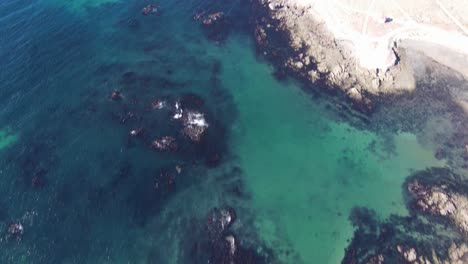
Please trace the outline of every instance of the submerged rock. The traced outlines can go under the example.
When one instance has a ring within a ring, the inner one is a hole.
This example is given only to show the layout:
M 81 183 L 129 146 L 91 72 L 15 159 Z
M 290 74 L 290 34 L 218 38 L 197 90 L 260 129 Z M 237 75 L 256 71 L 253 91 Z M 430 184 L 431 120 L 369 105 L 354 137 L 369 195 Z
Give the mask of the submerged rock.
M 204 17 L 206 13 L 206 12 L 203 11 L 201 12 L 196 13 L 193 17 L 193 20 L 197 21 Z
M 12 223 L 8 228 L 8 234 L 16 236 L 21 235 L 23 234 L 24 230 L 24 229 L 21 223 Z
M 214 12 L 216 13 L 212 13 L 206 16 L 207 17 L 203 19 L 203 24 L 206 25 L 211 25 L 224 18 L 224 13 L 222 12 Z
M 114 101 L 119 101 L 123 98 L 121 92 L 117 90 L 116 90 L 112 92 L 110 96 L 110 99 Z
M 374 256 L 370 257 L 370 258 L 366 264 L 383 264 L 385 259 L 383 255 L 381 254 Z
M 221 235 L 229 228 L 236 219 L 236 214 L 233 208 L 226 208 L 222 209 L 214 208 L 209 214 L 206 222 L 206 226 L 210 240 L 214 241 L 215 240 L 220 239 Z
M 173 116 L 173 118 L 177 120 L 181 118 L 182 118 L 183 114 L 183 110 L 180 104 L 181 103 L 177 101 L 174 106 L 175 110 Z
M 143 128 L 136 128 L 138 129 L 133 129 L 129 131 L 129 135 L 132 137 L 137 137 L 141 135 L 143 131 Z
M 202 258 L 200 263 L 233 264 L 255 264 L 272 263 L 271 261 L 267 261 L 268 257 L 267 251 L 265 248 L 262 254 L 251 248 L 241 244 L 238 237 L 233 232 L 231 227 L 236 220 L 236 213 L 233 208 L 226 207 L 228 208 L 216 208 L 210 211 L 206 220 L 206 238 L 200 242 L 201 248 L 208 250 L 205 252 L 199 252 L 205 257 Z
M 216 12 L 205 15 L 205 13 L 199 13 L 194 16 L 194 20 L 201 20 L 202 29 L 207 37 L 211 40 L 218 42 L 218 43 L 226 40 L 231 30 L 231 24 L 229 20 L 226 15 L 221 11 Z
M 152 104 L 152 108 L 158 110 L 165 108 L 167 104 L 166 101 L 162 100 L 154 99 L 156 100 L 153 100 Z
M 145 15 L 153 14 L 157 14 L 159 13 L 159 9 L 156 5 L 152 4 L 150 4 L 146 6 L 142 9 L 142 14 Z
M 176 151 L 178 147 L 177 142 L 176 144 L 176 139 L 170 136 L 164 136 L 163 138 L 157 139 L 152 142 L 152 147 L 160 151 Z
M 174 105 L 174 110 L 173 119 L 177 120 L 181 120 L 183 126 L 182 130 L 182 134 L 186 136 L 193 141 L 196 142 L 200 141 L 201 138 L 205 132 L 209 125 L 205 118 L 203 113 L 193 110 L 183 108 L 181 102 L 177 101 Z M 184 97 L 184 102 L 187 101 L 189 105 L 192 104 L 199 106 L 202 104 L 202 100 L 197 97 L 196 99 Z M 185 108 L 185 106 L 187 105 L 183 104 Z
M 201 138 L 205 132 L 209 125 L 208 124 L 204 117 L 204 114 L 197 112 L 186 112 L 188 113 L 184 114 L 182 119 L 183 121 L 183 126 L 182 133 L 187 136 L 193 141 L 198 142 Z
M 7 233 L 6 238 L 8 239 L 12 239 L 21 240 L 22 236 L 24 232 L 24 228 L 22 224 L 19 222 L 15 223 L 13 223 L 9 225 L 7 229 Z M 0 241 L 2 240 L 1 238 Z

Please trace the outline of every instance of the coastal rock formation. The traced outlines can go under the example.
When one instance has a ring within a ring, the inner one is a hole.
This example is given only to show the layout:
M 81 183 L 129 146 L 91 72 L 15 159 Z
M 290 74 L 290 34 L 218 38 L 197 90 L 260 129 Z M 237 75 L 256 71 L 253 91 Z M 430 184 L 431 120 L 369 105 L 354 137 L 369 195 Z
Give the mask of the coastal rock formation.
M 234 209 L 229 207 L 223 208 L 215 208 L 210 211 L 206 217 L 203 230 L 191 230 L 195 232 L 203 231 L 197 235 L 197 241 L 195 244 L 191 258 L 196 263 L 238 264 L 253 264 L 272 263 L 268 250 L 260 245 L 256 245 L 256 247 L 248 246 L 240 242 L 241 239 L 234 232 L 232 226 L 236 220 L 236 213 Z M 255 249 L 262 248 L 262 251 Z
M 362 208 L 355 208 L 352 213 L 350 219 L 356 228 L 352 241 L 346 250 L 344 259 L 342 261 L 343 264 L 355 264 L 360 263 L 373 264 L 396 263 L 427 264 L 457 264 L 465 263 L 468 256 L 466 244 L 461 236 L 447 231 L 444 225 L 436 223 L 430 224 L 427 220 L 422 217 L 416 216 L 407 217 L 393 216 L 386 220 L 381 222 L 376 214 L 372 211 Z
M 152 142 L 152 147 L 160 151 L 173 151 L 177 150 L 178 146 L 177 147 L 176 139 L 170 136 L 164 136 L 163 138 L 157 139 Z
M 206 227 L 208 234 L 210 240 L 214 241 L 220 238 L 223 232 L 225 232 L 232 224 L 236 218 L 236 214 L 233 208 L 214 208 L 209 214 L 207 218 Z
M 467 229 L 468 203 L 468 187 L 466 181 L 463 177 L 446 168 L 432 168 L 416 172 L 409 177 L 403 186 L 407 201 L 407 206 L 411 213 L 407 216 L 392 215 L 387 220 L 380 220 L 374 211 L 364 208 L 354 208 L 349 219 L 356 228 L 353 239 L 346 250 L 342 264 L 361 263 L 374 264 L 378 263 L 445 264 L 455 264 L 468 263 Z
M 202 29 L 207 38 L 216 42 L 220 43 L 226 40 L 230 32 L 231 24 L 228 18 L 223 11 L 218 11 L 212 13 L 206 14 L 205 12 L 201 12 L 194 15 L 193 19 L 197 21 L 200 20 Z
M 303 0 L 252 0 L 255 9 L 254 28 L 255 39 L 262 53 L 278 61 L 280 66 L 292 71 L 303 79 L 313 83 L 319 81 L 325 82 L 326 86 L 342 92 L 362 109 L 370 109 L 378 97 L 387 94 L 396 94 L 414 89 L 416 84 L 413 69 L 407 54 L 407 48 L 415 49 L 414 39 L 445 47 L 452 51 L 461 52 L 454 56 L 450 56 L 445 52 L 445 57 L 436 55 L 435 49 L 420 45 L 416 48 L 436 61 L 453 69 L 464 71 L 461 62 L 455 65 L 446 61 L 458 61 L 459 59 L 450 60 L 446 58 L 468 57 L 466 48 L 461 44 L 456 44 L 444 39 L 452 37 L 461 43 L 468 43 L 468 39 L 463 34 L 463 30 L 456 31 L 460 25 L 447 17 L 438 13 L 442 7 L 429 6 L 432 13 L 423 14 L 409 6 L 410 14 L 402 15 L 402 11 L 378 1 L 368 1 L 372 4 L 356 1 L 340 1 L 340 3 L 329 3 L 325 1 Z M 289 51 L 282 51 L 276 48 L 274 43 L 278 41 L 277 33 L 283 33 Z M 447 29 L 453 29 L 453 33 L 439 28 L 442 24 Z M 419 18 L 427 14 L 426 20 Z M 462 28 L 466 21 L 461 20 Z M 389 17 L 385 15 L 394 15 L 397 17 Z M 424 7 L 428 4 L 421 3 Z
M 465 243 L 457 245 L 458 244 L 452 243 L 448 251 L 449 260 L 441 262 L 442 263 L 448 263 L 459 264 L 468 263 L 468 247 Z
M 416 178 L 409 182 L 407 186 L 409 192 L 414 198 L 414 204 L 418 209 L 430 214 L 449 218 L 462 231 L 468 234 L 468 197 L 465 195 L 457 192 L 450 189 L 449 185 L 443 184 L 433 185 L 422 182 Z
M 268 9 L 266 19 L 259 19 L 255 29 L 257 42 L 264 45 L 268 42 L 268 29 L 273 24 L 272 20 L 278 23 L 275 27 L 289 35 L 289 45 L 293 51 L 285 58 L 284 66 L 311 82 L 315 82 L 321 79 L 325 81 L 327 86 L 339 89 L 348 95 L 354 101 L 367 107 L 371 107 L 371 96 L 397 89 L 414 89 L 414 80 L 410 75 L 398 77 L 401 72 L 409 70 L 405 63 L 398 63 L 403 55 L 403 51 L 397 56 L 398 47 L 394 45 L 394 52 L 388 60 L 393 61 L 394 66 L 386 70 L 372 69 L 366 69 L 360 66 L 345 43 L 339 42 L 328 30 L 324 22 L 319 20 L 316 16 L 310 15 L 311 8 L 294 4 L 294 1 L 276 0 L 262 0 L 262 5 Z
M 182 130 L 182 134 L 186 136 L 194 142 L 199 142 L 202 137 L 209 126 L 209 125 L 205 118 L 203 113 L 190 109 L 191 104 L 183 101 L 182 103 L 178 102 L 175 103 L 174 110 L 173 119 L 180 120 L 183 126 Z M 196 106 L 201 103 L 195 102 Z M 192 102 L 197 100 L 192 99 Z
M 193 141 L 196 142 L 200 141 L 201 138 L 205 132 L 209 125 L 208 124 L 204 117 L 204 114 L 197 112 L 187 111 L 189 112 L 185 112 L 185 113 L 182 117 L 183 126 L 182 133 L 188 137 Z

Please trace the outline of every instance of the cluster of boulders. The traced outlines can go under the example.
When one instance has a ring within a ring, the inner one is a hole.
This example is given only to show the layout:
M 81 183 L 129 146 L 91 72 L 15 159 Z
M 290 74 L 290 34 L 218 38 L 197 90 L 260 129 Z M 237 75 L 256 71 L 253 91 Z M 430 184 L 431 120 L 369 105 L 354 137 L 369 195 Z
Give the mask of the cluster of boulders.
M 197 112 L 199 111 L 183 108 L 180 102 L 177 101 L 175 104 L 174 109 L 173 119 L 180 120 L 183 126 L 182 131 L 183 135 L 187 136 L 191 140 L 195 142 L 199 142 L 201 138 L 204 134 L 209 126 L 209 125 L 205 118 L 203 113 Z
M 213 208 L 208 215 L 206 222 L 206 227 L 208 235 L 210 241 L 215 241 L 222 237 L 228 229 L 229 229 L 236 219 L 236 214 L 233 208 Z
M 403 245 L 397 245 L 396 250 L 402 255 L 406 261 L 410 263 L 414 263 L 418 258 L 418 257 L 417 253 L 415 249 L 411 247 L 401 246 Z M 423 259 L 425 258 L 421 256 L 420 259 L 422 262 L 420 263 L 425 263 L 426 259 Z
M 397 245 L 397 250 L 401 255 L 407 263 L 416 264 L 431 264 L 435 263 L 440 264 L 463 264 L 468 263 L 468 246 L 464 243 L 457 244 L 453 242 L 448 249 L 447 256 L 446 258 L 442 258 L 438 256 L 432 248 L 432 254 L 429 256 L 425 256 L 417 252 L 415 248 L 401 245 Z
M 19 223 L 14 223 L 10 224 L 7 231 L 9 235 L 14 237 L 18 237 L 22 235 L 24 231 L 24 228 L 22 224 L 18 222 Z
M 205 114 L 193 108 L 200 107 L 203 103 L 203 100 L 197 96 L 193 95 L 188 95 L 183 98 L 186 104 L 178 100 L 173 105 L 172 110 L 172 119 L 180 122 L 182 126 L 181 133 L 193 142 L 200 142 L 203 136 L 206 132 L 209 126 L 209 124 L 205 117 Z M 176 151 L 178 147 L 176 138 L 172 136 L 163 136 L 163 137 L 156 139 L 151 142 L 151 146 L 155 149 L 161 151 Z M 161 110 L 168 107 L 168 101 L 162 100 L 154 99 L 150 107 L 155 110 Z M 129 136 L 133 137 L 137 137 L 142 135 L 144 131 L 143 126 L 129 131 Z M 124 98 L 121 92 L 116 90 L 112 92 L 109 98 L 114 101 L 119 101 Z M 129 112 L 122 122 L 125 123 L 126 120 L 136 115 L 132 112 Z
M 203 24 L 207 25 L 211 25 L 219 20 L 224 18 L 224 13 L 222 12 L 217 12 L 209 14 L 202 20 Z
M 354 236 L 346 251 L 345 256 L 342 261 L 343 264 L 352 264 L 361 263 L 372 264 L 395 263 L 428 264 L 455 264 L 468 263 L 467 228 L 467 188 L 463 177 L 445 168 L 432 168 L 412 174 L 405 183 L 405 193 L 411 214 L 407 216 L 392 215 L 387 219 L 382 221 L 373 210 L 365 208 L 354 208 L 350 216 L 350 220 L 356 229 Z
M 226 16 L 224 12 L 220 11 L 215 12 L 209 13 L 204 12 L 200 12 L 194 15 L 193 18 L 196 21 L 201 21 L 201 25 L 204 32 L 206 36 L 210 39 L 219 43 L 226 40 L 229 33 L 231 31 L 229 18 Z
M 367 262 L 366 264 L 384 264 L 385 258 L 382 254 L 378 254 L 378 255 L 371 256 Z
M 157 14 L 159 13 L 159 9 L 157 5 L 155 4 L 149 4 L 143 8 L 141 12 L 142 12 L 143 15 Z
M 424 212 L 434 215 L 446 217 L 452 220 L 459 229 L 468 234 L 468 197 L 462 194 L 450 190 L 449 186 L 443 184 L 441 185 L 435 185 L 425 184 L 416 178 L 408 183 L 408 191 L 412 196 L 414 200 L 414 204 L 416 207 Z
M 439 261 L 440 263 L 447 264 L 463 264 L 468 263 L 468 245 L 464 243 L 460 244 L 452 243 L 448 250 L 448 255 L 449 259 L 444 261 Z
M 33 225 L 34 219 L 37 215 L 38 214 L 34 211 L 28 211 L 20 218 L 9 222 L 11 223 L 4 225 L 5 223 L 6 222 L 0 221 L 0 226 L 3 230 L 2 229 L 1 233 L 5 232 L 5 237 L 0 237 L 0 242 L 5 240 L 3 239 L 15 241 L 13 240 L 19 241 L 21 240 L 25 232 L 25 230 Z
M 177 143 L 175 138 L 170 136 L 164 136 L 164 137 L 157 139 L 152 142 L 152 146 L 157 150 L 162 151 L 176 151 L 178 147 Z
M 230 264 L 253 264 L 272 263 L 266 261 L 266 256 L 260 255 L 254 249 L 247 248 L 240 243 L 231 228 L 237 218 L 236 213 L 233 208 L 227 207 L 223 208 L 215 208 L 210 211 L 205 221 L 205 232 L 207 241 L 202 242 L 202 247 L 208 249 L 208 258 L 205 263 Z
M 183 128 L 182 130 L 183 134 L 190 138 L 192 141 L 196 142 L 200 141 L 201 138 L 205 132 L 208 127 L 209 126 L 204 117 L 204 114 L 197 112 L 186 112 L 186 113 L 182 118 L 183 124 Z

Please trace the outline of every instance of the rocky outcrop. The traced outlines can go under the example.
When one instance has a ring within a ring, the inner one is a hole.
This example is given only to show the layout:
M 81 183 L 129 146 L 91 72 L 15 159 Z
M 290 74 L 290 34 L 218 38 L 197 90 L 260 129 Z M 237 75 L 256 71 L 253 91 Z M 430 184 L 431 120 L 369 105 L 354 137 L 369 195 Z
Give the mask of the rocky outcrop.
M 195 252 L 195 257 L 199 257 L 202 256 L 197 263 L 239 264 L 253 264 L 272 263 L 265 251 L 261 252 L 245 246 L 245 244 L 240 243 L 239 239 L 232 229 L 232 226 L 236 220 L 236 213 L 234 209 L 229 207 L 224 208 L 215 208 L 210 211 L 205 221 L 205 230 L 198 241 L 197 245 L 201 252 Z
M 374 211 L 363 208 L 354 208 L 351 214 L 350 219 L 356 229 L 353 239 L 345 252 L 345 256 L 341 263 L 346 264 L 355 264 L 359 263 L 374 264 L 399 263 L 422 264 L 457 264 L 465 263 L 468 258 L 466 239 L 462 237 L 459 233 L 453 233 L 447 229 L 445 225 L 437 222 L 431 222 L 423 215 L 416 215 L 407 217 L 393 216 L 386 220 L 381 221 Z
M 433 263 L 440 264 L 461 264 L 468 263 L 468 246 L 464 243 L 458 244 L 452 243 L 447 251 L 447 258 L 439 257 L 432 249 L 432 253 L 430 256 L 418 255 L 418 254 L 415 248 L 398 245 L 397 250 L 405 259 L 406 263 L 417 264 L 429 264 Z
M 204 114 L 197 112 L 192 111 L 188 111 L 182 116 L 182 120 L 183 126 L 182 133 L 195 142 L 198 142 L 204 134 L 209 125 L 205 119 Z
M 193 16 L 193 19 L 197 21 L 201 21 L 201 26 L 203 31 L 207 38 L 214 41 L 218 43 L 224 42 L 227 38 L 231 30 L 231 23 L 229 19 L 225 14 L 225 13 L 221 11 L 211 13 L 207 14 L 203 12 L 198 13 Z
M 404 256 L 405 260 L 409 262 L 413 262 L 417 260 L 417 253 L 415 249 L 410 247 L 411 248 L 407 248 L 403 246 L 399 245 L 397 247 L 397 251 Z
M 273 42 L 277 41 L 277 38 L 271 35 L 281 31 L 287 36 L 290 52 L 284 56 L 281 62 L 282 66 L 292 71 L 311 83 L 319 81 L 325 82 L 326 86 L 342 92 L 355 103 L 366 108 L 371 108 L 375 97 L 387 93 L 397 93 L 403 90 L 412 90 L 416 85 L 410 68 L 404 60 L 405 52 L 394 43 L 392 49 L 391 59 L 394 65 L 385 70 L 364 68 L 360 66 L 347 43 L 336 39 L 325 26 L 324 22 L 311 14 L 311 7 L 296 5 L 294 1 L 282 0 L 253 0 L 256 10 L 255 27 L 254 32 L 256 41 L 263 54 L 277 58 L 279 51 L 271 47 Z
M 468 263 L 468 247 L 465 243 L 457 245 L 458 244 L 453 243 L 452 244 L 449 249 L 448 252 L 449 259 L 442 262 L 439 263 L 442 263 L 459 264 Z
M 157 139 L 152 142 L 152 147 L 160 151 L 176 151 L 178 147 L 177 143 L 175 138 L 170 136 L 164 136 L 164 137 Z
M 188 137 L 191 141 L 195 142 L 199 142 L 209 126 L 209 125 L 205 118 L 203 113 L 190 109 L 185 107 L 185 104 L 181 104 L 180 102 L 176 102 L 174 108 L 173 120 L 180 120 L 183 126 L 182 130 L 182 134 Z
M 344 264 L 365 263 L 369 264 L 382 263 L 440 264 L 455 264 L 468 263 L 468 247 L 467 243 L 468 231 L 468 184 L 465 177 L 447 168 L 431 168 L 413 173 L 406 181 L 403 186 L 406 200 L 410 215 L 406 216 L 391 215 L 388 219 L 381 220 L 374 211 L 364 208 L 353 208 L 349 219 L 355 228 L 355 232 L 352 240 L 346 250 L 342 263 Z
M 444 184 L 434 185 L 423 182 L 416 177 L 407 184 L 408 191 L 414 199 L 413 204 L 416 208 L 422 211 L 433 215 L 445 217 L 451 220 L 460 230 L 466 234 L 468 234 L 468 197 L 465 195 L 452 190 L 451 190 L 449 186 Z

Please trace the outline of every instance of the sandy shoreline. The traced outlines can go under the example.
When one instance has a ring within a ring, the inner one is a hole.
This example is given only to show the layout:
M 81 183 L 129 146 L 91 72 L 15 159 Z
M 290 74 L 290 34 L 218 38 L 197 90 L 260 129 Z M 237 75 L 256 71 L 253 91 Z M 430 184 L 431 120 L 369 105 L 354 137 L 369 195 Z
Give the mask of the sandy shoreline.
M 285 66 L 297 72 L 310 81 L 325 80 L 328 85 L 342 90 L 355 102 L 368 107 L 372 105 L 372 97 L 384 94 L 392 94 L 413 90 L 416 85 L 414 64 L 419 64 L 414 61 L 416 56 L 407 56 L 408 53 L 421 53 L 442 66 L 450 69 L 457 78 L 468 79 L 468 19 L 462 15 L 468 12 L 468 4 L 463 1 L 455 0 L 445 3 L 436 0 L 430 1 L 418 0 L 414 1 L 350 0 L 319 1 L 313 0 L 256 0 L 266 9 L 271 19 L 278 22 L 277 29 L 287 32 L 290 38 L 290 46 L 297 54 L 287 59 Z M 263 37 L 267 40 L 270 22 L 256 24 L 257 41 Z M 462 97 L 460 105 L 466 105 L 465 101 Z

